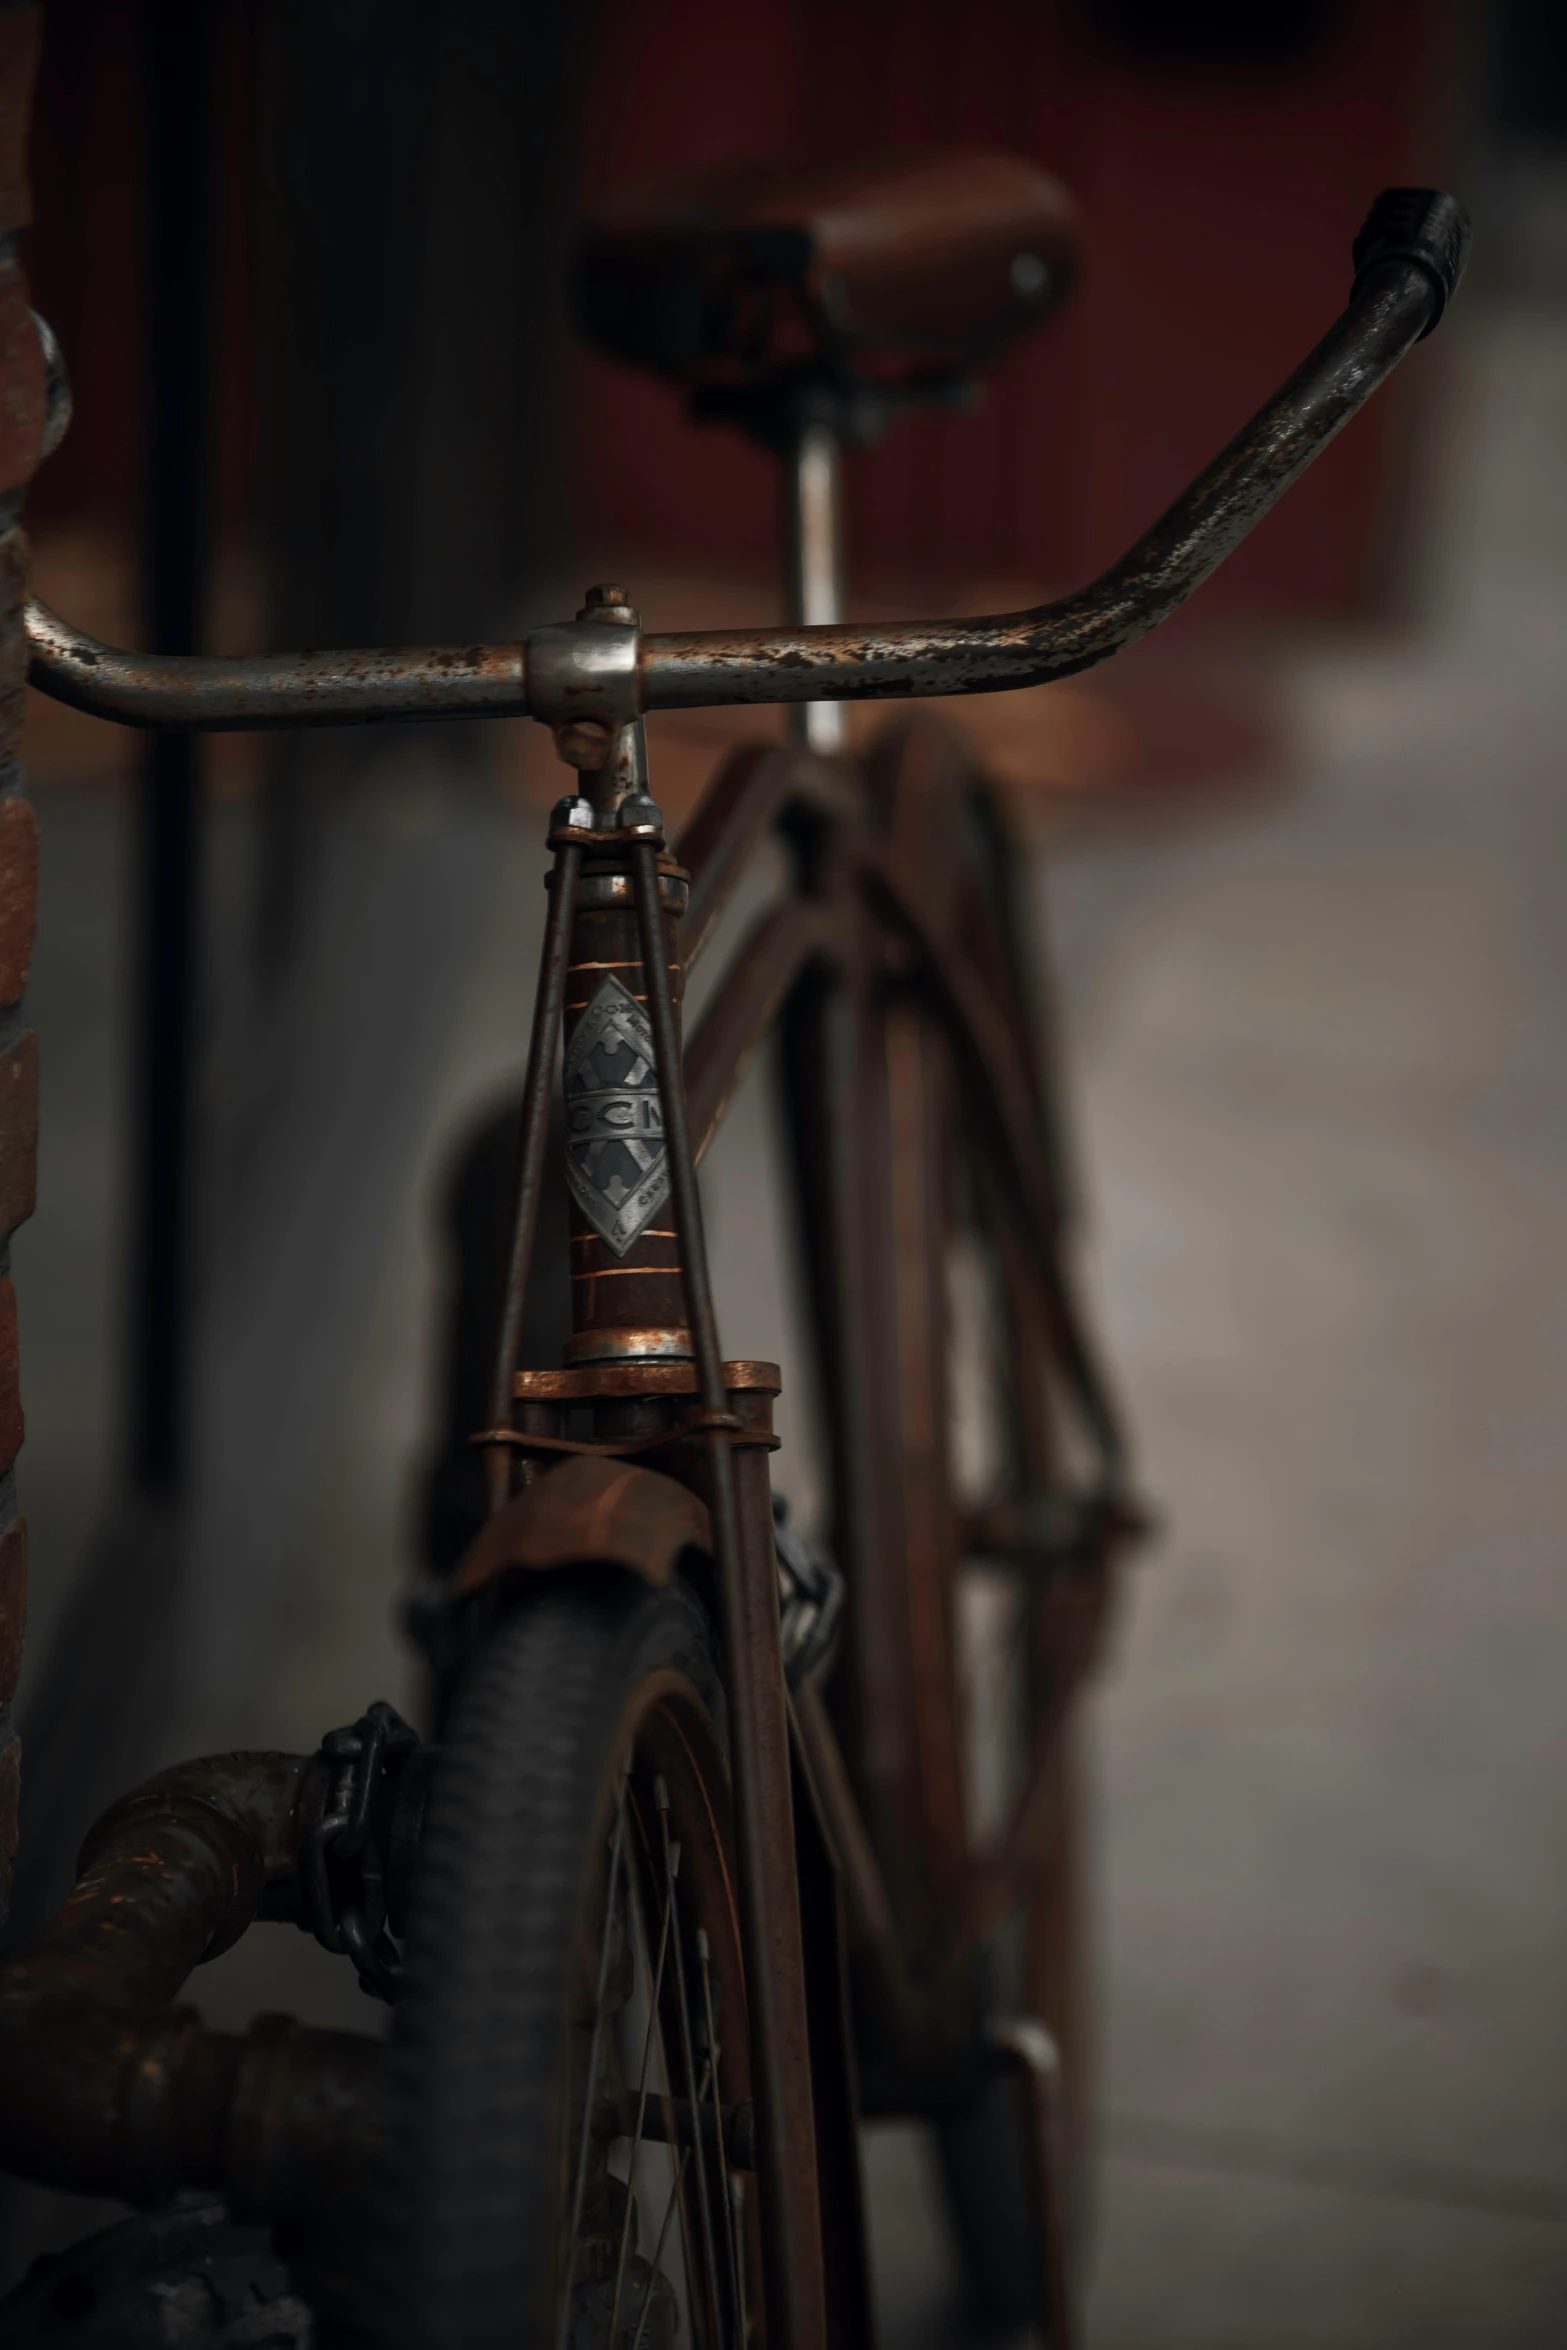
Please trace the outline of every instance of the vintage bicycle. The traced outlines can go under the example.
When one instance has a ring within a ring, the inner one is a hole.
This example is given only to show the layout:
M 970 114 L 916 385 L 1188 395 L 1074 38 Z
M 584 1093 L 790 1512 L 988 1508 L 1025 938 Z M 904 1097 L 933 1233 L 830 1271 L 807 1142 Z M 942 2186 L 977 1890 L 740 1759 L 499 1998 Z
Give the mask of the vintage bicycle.
M 578 319 L 601 347 L 683 383 L 700 413 L 760 436 L 784 465 L 793 617 L 782 629 L 661 636 L 612 585 L 518 644 L 230 659 L 120 652 L 30 605 L 31 679 L 47 693 L 128 725 L 222 729 L 524 714 L 547 726 L 577 782 L 550 817 L 549 898 L 518 1137 L 515 1206 L 484 1425 L 472 1434 L 482 1522 L 422 1621 L 441 1687 L 434 1743 L 378 1705 L 311 1756 L 223 1755 L 168 1770 L 98 1822 L 61 1915 L 0 1971 L 0 2162 L 21 2175 L 154 2206 L 196 2188 L 273 2229 L 325 2338 L 457 2350 L 521 2341 L 555 2350 L 814 2350 L 873 2338 L 856 2132 L 866 2112 L 935 2120 L 971 2281 L 990 2318 L 1073 2340 L 1070 1987 L 1073 1922 L 1061 1741 L 1138 1514 L 1120 1426 L 1072 1291 L 1060 1146 L 1004 817 L 960 745 L 922 717 L 847 755 L 844 703 L 1006 690 L 1084 671 L 1150 631 L 1198 586 L 1444 314 L 1468 250 L 1462 207 L 1434 191 L 1389 190 L 1357 238 L 1349 306 L 1282 389 L 1113 570 L 1060 602 L 998 618 L 865 627 L 843 620 L 839 458 L 917 401 L 950 399 L 1066 297 L 1077 263 L 1071 202 L 1030 163 L 972 150 L 811 174 L 759 165 L 623 204 L 584 233 L 575 268 Z M 800 1231 L 830 1493 L 830 1559 L 775 1518 L 769 1467 L 778 1367 L 721 1353 L 696 1173 L 740 1078 L 776 1030 Z M 176 1999 L 189 1973 L 262 1918 L 295 1919 L 395 2004 L 389 2043 L 264 2016 L 243 2037 L 209 2030 Z M 672 849 L 647 774 L 644 713 L 722 705 L 788 706 L 795 739 L 732 756 Z M 966 1687 L 955 1663 L 957 1612 L 976 1564 L 1006 1589 L 1017 1676 L 1011 1709 Z M 569 1196 L 571 1328 L 556 1363 L 526 1361 L 527 1288 L 552 1181 Z M 783 843 L 790 875 L 739 944 L 689 1041 L 680 1028 L 685 987 L 764 840 Z M 987 1487 L 959 1477 L 950 1430 L 976 1318 L 992 1333 Z

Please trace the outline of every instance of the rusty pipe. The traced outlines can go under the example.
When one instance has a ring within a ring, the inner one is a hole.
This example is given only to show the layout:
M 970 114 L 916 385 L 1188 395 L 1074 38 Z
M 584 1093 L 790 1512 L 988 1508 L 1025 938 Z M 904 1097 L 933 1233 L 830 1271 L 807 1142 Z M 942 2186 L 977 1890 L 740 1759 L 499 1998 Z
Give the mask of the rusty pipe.
M 409 720 L 518 717 L 527 714 L 524 647 L 518 643 L 232 657 L 147 653 L 118 648 L 93 639 L 33 597 L 24 608 L 31 684 L 54 698 L 108 720 L 139 727 L 229 732 Z
M 284 2018 L 261 2018 L 246 2035 L 210 2031 L 192 2007 L 171 2005 L 194 1966 L 230 1947 L 255 1918 L 266 1887 L 291 1877 L 303 1838 L 320 1814 L 328 1786 L 320 1758 L 242 1752 L 176 1765 L 114 1805 L 86 1838 L 73 1891 L 49 1927 L 0 1967 L 0 2167 L 42 2183 L 157 2206 L 180 2188 L 219 2189 L 241 2217 L 286 2221 L 331 2179 L 339 2186 L 363 2176 L 370 2157 L 370 2110 L 381 2057 L 379 2043 L 357 2035 L 308 2030 Z

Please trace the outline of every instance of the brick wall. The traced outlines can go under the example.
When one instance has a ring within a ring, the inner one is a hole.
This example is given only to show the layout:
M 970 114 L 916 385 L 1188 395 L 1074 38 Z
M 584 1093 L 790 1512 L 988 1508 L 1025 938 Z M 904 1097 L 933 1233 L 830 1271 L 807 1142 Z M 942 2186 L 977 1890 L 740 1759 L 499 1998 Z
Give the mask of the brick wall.
M 0 0 L 0 1916 L 6 1907 L 15 1845 L 21 1757 L 13 1714 L 26 1612 L 26 1527 L 18 1512 L 14 1462 L 23 1437 L 16 1305 L 9 1267 L 10 1237 L 34 1205 L 38 1093 L 36 1040 L 26 1025 L 23 1001 L 36 921 L 38 859 L 35 817 L 22 792 L 17 756 L 25 695 L 26 652 L 22 618 L 28 554 L 18 515 L 23 490 L 38 461 L 44 428 L 45 382 L 43 354 L 30 312 L 16 238 L 28 220 L 27 132 L 40 28 L 40 10 L 33 0 Z

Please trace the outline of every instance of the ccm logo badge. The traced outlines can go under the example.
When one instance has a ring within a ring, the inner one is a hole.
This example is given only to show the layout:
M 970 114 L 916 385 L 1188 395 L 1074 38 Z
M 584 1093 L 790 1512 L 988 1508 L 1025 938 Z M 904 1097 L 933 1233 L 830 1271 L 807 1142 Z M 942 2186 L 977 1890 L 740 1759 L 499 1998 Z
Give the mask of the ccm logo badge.
M 650 1022 L 644 1009 L 615 976 L 606 974 L 577 1026 L 564 1059 L 564 1097 L 568 1186 L 578 1206 L 615 1255 L 623 1256 L 654 1218 L 668 1197 L 669 1183 L 662 1114 Z

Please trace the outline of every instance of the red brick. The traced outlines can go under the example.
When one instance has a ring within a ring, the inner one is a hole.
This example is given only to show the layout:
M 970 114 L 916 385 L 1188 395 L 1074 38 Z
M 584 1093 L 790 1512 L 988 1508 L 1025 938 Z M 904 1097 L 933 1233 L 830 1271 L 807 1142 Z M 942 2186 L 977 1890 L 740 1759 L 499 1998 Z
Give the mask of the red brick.
M 21 488 L 29 481 L 38 464 L 46 411 L 46 381 L 42 346 L 28 300 L 27 285 L 21 269 L 14 263 L 0 267 L 0 495 Z
M 20 1670 L 26 1613 L 27 1587 L 27 1537 L 25 1520 L 17 1518 L 0 1538 L 0 1704 L 11 1702 L 15 1695 Z
M 41 27 L 41 9 L 31 4 L 0 6 L 0 234 L 21 228 L 32 218 L 27 166 L 28 137 Z
M 15 754 L 25 714 L 28 655 L 23 609 L 28 591 L 29 551 L 26 536 L 18 526 L 0 535 L 0 760 Z
M 20 1389 L 18 1322 L 14 1286 L 9 1275 L 0 1278 L 0 1475 L 12 1466 L 23 1442 L 25 1431 Z
M 8 1053 L 0 1056 L 0 1240 L 7 1236 L 33 1213 L 36 1195 L 36 1159 L 38 1124 L 38 1051 L 35 1031 L 25 1031 Z
M 26 988 L 36 928 L 38 869 L 38 838 L 35 812 L 24 796 L 14 793 L 0 800 L 0 1007 L 17 1003 Z
M 0 1919 L 4 1918 L 8 1906 L 13 1862 L 17 1843 L 17 1826 L 20 1785 L 20 1740 L 13 1737 L 0 1751 Z

